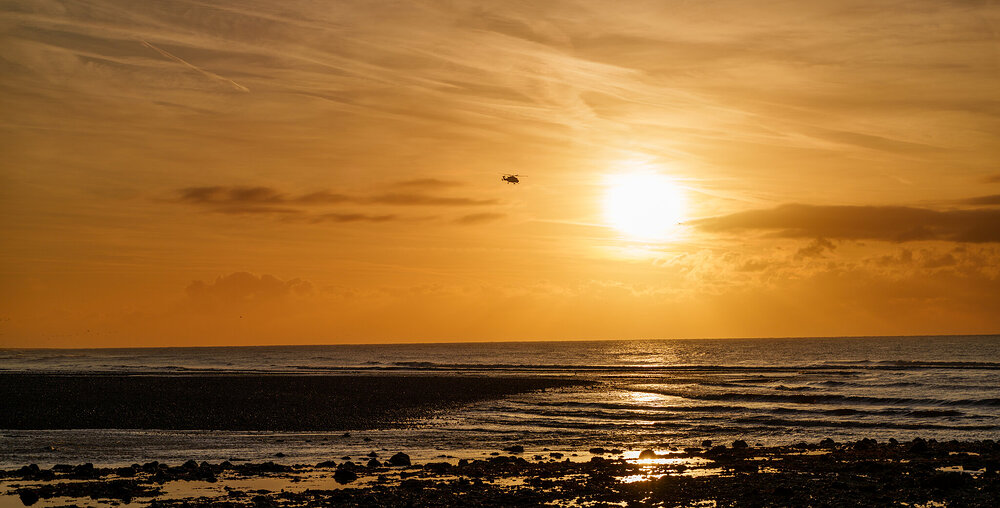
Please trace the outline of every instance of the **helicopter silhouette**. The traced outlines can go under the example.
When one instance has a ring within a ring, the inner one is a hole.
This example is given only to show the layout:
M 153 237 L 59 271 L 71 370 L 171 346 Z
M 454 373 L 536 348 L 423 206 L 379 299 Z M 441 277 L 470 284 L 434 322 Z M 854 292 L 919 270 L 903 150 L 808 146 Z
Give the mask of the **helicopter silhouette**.
M 501 177 L 502 181 L 515 184 L 519 183 L 518 175 L 514 174 L 506 174 Z

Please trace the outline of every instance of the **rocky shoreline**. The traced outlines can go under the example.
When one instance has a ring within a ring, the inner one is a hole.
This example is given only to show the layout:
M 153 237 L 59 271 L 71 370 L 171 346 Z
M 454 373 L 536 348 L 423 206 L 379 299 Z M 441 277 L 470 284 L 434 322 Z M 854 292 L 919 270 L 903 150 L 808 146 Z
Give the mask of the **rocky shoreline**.
M 831 440 L 774 447 L 753 447 L 742 441 L 720 446 L 707 441 L 698 446 L 668 447 L 661 450 L 609 450 L 596 446 L 584 454 L 590 460 L 572 460 L 550 450 L 526 450 L 515 444 L 489 458 L 412 464 L 403 451 L 383 458 L 373 451 L 368 457 L 344 457 L 309 465 L 286 465 L 273 462 L 245 464 L 192 462 L 172 466 L 155 462 L 118 468 L 98 468 L 90 464 L 58 465 L 46 470 L 33 465 L 0 473 L 1 494 L 19 497 L 26 507 L 47 499 L 72 505 L 75 499 L 91 499 L 104 503 L 141 502 L 156 506 L 386 506 L 731 506 L 995 506 L 1000 496 L 1000 443 L 993 441 L 939 442 L 917 438 L 908 442 L 864 440 L 840 444 Z M 252 488 L 263 479 L 283 485 L 280 489 Z M 175 486 L 199 486 L 186 495 Z

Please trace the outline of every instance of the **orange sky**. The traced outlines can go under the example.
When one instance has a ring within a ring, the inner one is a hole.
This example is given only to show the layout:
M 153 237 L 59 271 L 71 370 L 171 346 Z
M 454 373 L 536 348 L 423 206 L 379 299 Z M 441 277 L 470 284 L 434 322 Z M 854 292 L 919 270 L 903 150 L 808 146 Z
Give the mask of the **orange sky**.
M 409 2 L 31 0 L 3 3 L 0 16 L 0 347 L 56 347 L 689 337 L 1000 333 L 1000 4 L 933 1 L 693 2 L 680 1 Z M 645 237 L 614 221 L 608 194 L 623 175 L 659 175 L 668 187 L 646 189 L 681 209 L 643 216 L 659 233 Z M 518 186 L 499 181 L 504 172 L 523 175 Z

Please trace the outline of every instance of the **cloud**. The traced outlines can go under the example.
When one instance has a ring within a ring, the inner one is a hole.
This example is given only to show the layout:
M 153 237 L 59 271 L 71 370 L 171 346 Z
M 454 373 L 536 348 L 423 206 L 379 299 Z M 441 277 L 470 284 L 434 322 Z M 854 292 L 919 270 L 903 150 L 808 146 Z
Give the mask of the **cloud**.
M 858 240 L 865 239 L 898 242 L 926 240 L 938 240 L 975 243 L 1000 242 L 1000 210 L 988 209 L 948 210 L 942 211 L 920 208 L 896 206 L 819 206 L 799 204 L 786 204 L 771 209 L 753 210 L 693 221 L 688 223 L 706 232 L 723 233 L 737 233 L 749 231 L 771 232 L 775 236 L 792 238 L 801 237 L 815 237 Z
M 179 202 L 201 205 L 297 205 L 304 206 L 348 203 L 357 204 L 372 204 L 402 206 L 477 206 L 499 204 L 497 199 L 480 199 L 461 197 L 440 196 L 409 192 L 403 193 L 385 193 L 372 196 L 355 196 L 323 191 L 315 191 L 295 196 L 290 196 L 271 187 L 255 186 L 206 186 L 181 188 L 176 191 Z M 426 182 L 440 182 L 436 180 L 421 180 L 417 186 L 426 185 Z
M 1000 174 L 994 174 L 983 178 L 983 182 L 986 183 L 1000 183 Z
M 281 280 L 273 276 L 265 274 L 259 276 L 246 272 L 236 272 L 225 276 L 219 276 L 212 282 L 207 283 L 197 279 L 187 286 L 186 293 L 190 299 L 200 303 L 235 303 L 264 302 L 278 299 L 293 295 L 306 295 L 314 291 L 311 283 L 297 278 L 286 280 Z
M 817 238 L 807 246 L 801 248 L 796 252 L 795 257 L 798 260 L 809 258 L 823 258 L 826 251 L 832 251 L 837 247 L 831 242 L 824 238 Z
M 1000 205 L 1000 193 L 995 195 L 980 196 L 966 199 L 961 201 L 961 203 L 965 204 L 983 206 L 989 206 Z M 997 179 L 1000 181 L 1000 178 Z
M 395 215 L 388 214 L 386 215 L 371 215 L 359 213 L 325 213 L 310 218 L 310 222 L 316 223 L 325 222 L 347 223 L 356 222 L 376 222 L 374 223 L 394 221 L 400 219 Z
M 332 205 L 350 204 L 356 206 L 401 207 L 473 207 L 499 204 L 499 200 L 430 195 L 418 192 L 395 192 L 364 196 L 359 196 L 320 191 L 314 191 L 296 195 L 285 193 L 271 187 L 259 186 L 203 186 L 176 189 L 176 202 L 203 207 L 209 212 L 238 215 L 277 215 L 289 220 L 299 220 L 311 223 L 384 223 L 405 219 L 396 214 L 386 213 L 367 213 L 351 211 L 317 212 L 316 207 Z M 393 187 L 432 188 L 457 186 L 461 184 L 434 179 L 408 180 L 391 186 Z M 500 213 L 481 213 L 462 216 L 454 222 L 466 224 L 485 222 L 503 217 Z
M 496 221 L 504 218 L 507 214 L 497 213 L 478 213 L 476 214 L 470 214 L 462 216 L 455 220 L 456 223 L 463 224 L 477 224 Z
M 450 197 L 430 196 L 421 194 L 403 193 L 392 193 L 390 194 L 384 194 L 368 198 L 361 198 L 361 202 L 380 204 L 408 206 L 474 206 L 491 205 L 499 203 L 496 199 L 478 199 L 455 197 Z
M 393 184 L 394 187 L 405 188 L 432 189 L 454 188 L 464 185 L 462 182 L 443 180 L 432 178 L 423 178 L 403 181 Z

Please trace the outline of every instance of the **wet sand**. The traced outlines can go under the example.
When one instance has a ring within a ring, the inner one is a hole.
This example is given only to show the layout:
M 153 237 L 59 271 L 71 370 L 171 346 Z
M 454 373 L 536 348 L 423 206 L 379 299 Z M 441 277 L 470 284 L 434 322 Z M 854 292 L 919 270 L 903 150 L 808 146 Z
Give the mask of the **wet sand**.
M 877 443 L 868 439 L 852 443 L 823 442 L 779 447 L 754 447 L 738 442 L 726 445 L 643 451 L 633 450 L 607 458 L 606 450 L 594 449 L 571 461 L 540 449 L 501 454 L 485 460 L 456 460 L 411 465 L 405 454 L 332 460 L 313 465 L 194 463 L 172 465 L 153 463 L 113 469 L 96 468 L 91 465 L 57 466 L 48 470 L 30 466 L 1 473 L 0 492 L 29 506 L 41 502 L 62 504 L 91 499 L 104 503 L 137 501 L 157 506 L 469 506 L 796 506 L 865 507 L 870 506 L 995 506 L 1000 496 L 1000 444 L 990 441 L 940 443 L 918 439 L 903 443 Z
M 318 431 L 387 428 L 427 416 L 435 411 L 522 392 L 584 383 L 566 379 L 439 376 L 327 376 L 259 375 L 187 375 L 181 376 L 0 374 L 0 397 L 5 408 L 0 413 L 0 429 L 126 429 Z

